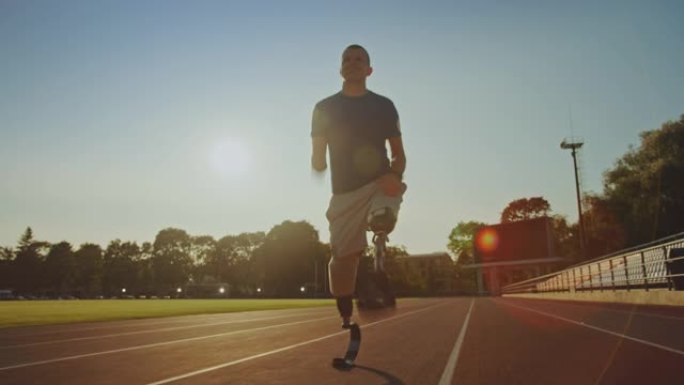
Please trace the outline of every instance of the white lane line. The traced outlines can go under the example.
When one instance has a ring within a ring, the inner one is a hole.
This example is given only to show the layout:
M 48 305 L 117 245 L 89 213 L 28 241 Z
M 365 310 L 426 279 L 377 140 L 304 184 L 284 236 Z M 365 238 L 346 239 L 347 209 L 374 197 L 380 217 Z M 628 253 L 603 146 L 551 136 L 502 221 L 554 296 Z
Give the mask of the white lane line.
M 43 335 L 71 333 L 80 333 L 84 331 L 92 331 L 96 330 L 126 328 L 144 326 L 198 322 L 190 317 L 215 318 L 220 315 L 230 314 L 231 313 L 214 314 L 181 315 L 165 317 L 163 321 L 154 321 L 159 318 L 133 319 L 124 319 L 96 321 L 86 321 L 70 324 L 53 324 L 31 325 L 20 325 L 16 328 L 37 329 L 49 328 L 52 330 L 41 330 L 39 331 L 33 330 L 29 332 L 18 334 L 8 334 L 2 337 L 20 338 L 27 337 L 33 337 Z M 100 325 L 94 326 L 84 326 L 100 322 Z
M 237 320 L 219 322 L 195 325 L 189 325 L 156 329 L 136 331 L 102 335 L 83 337 L 39 342 L 13 345 L 0 346 L 0 350 L 12 348 L 21 348 L 42 345 L 61 343 L 109 338 L 141 334 L 174 331 L 178 330 L 196 328 L 222 325 L 240 323 L 278 319 L 308 315 L 308 313 L 304 313 L 300 314 L 292 314 L 279 316 L 260 318 Z
M 629 310 L 614 309 L 594 303 L 575 303 L 567 301 L 561 301 L 550 299 L 541 299 L 543 301 L 548 301 L 556 304 L 570 307 L 574 307 L 586 309 L 599 309 L 603 311 L 610 312 L 628 314 L 632 314 L 644 317 L 660 318 L 669 320 L 684 321 L 684 317 L 666 315 L 654 313 L 641 312 L 635 310 L 649 310 L 643 307 L 652 305 L 638 304 L 633 304 L 633 310 Z M 509 297 L 505 297 L 506 300 L 526 299 L 527 298 Z M 531 298 L 530 301 L 539 301 L 540 299 L 535 299 Z
M 2 367 L 0 367 L 0 371 L 3 371 L 12 369 L 36 366 L 46 364 L 71 360 L 117 353 L 144 349 L 168 345 L 187 342 L 227 336 L 235 334 L 264 330 L 305 323 L 315 322 L 327 319 L 338 318 L 337 316 L 331 316 L 329 317 L 324 317 L 308 320 L 268 326 L 241 330 L 222 333 L 204 336 L 182 339 L 149 344 L 111 350 L 64 357 L 46 360 L 25 363 Z
M 465 319 L 456 342 L 450 355 L 438 385 L 451 385 L 454 371 L 456 366 L 466 332 L 472 312 L 474 305 L 474 299 L 471 299 L 470 305 Z
M 503 301 L 495 301 L 498 303 L 540 314 L 548 317 L 560 320 L 579 326 L 585 327 L 594 330 L 598 331 L 618 337 L 650 346 L 680 355 L 684 355 L 684 351 L 673 348 L 648 341 L 629 336 L 625 334 L 612 331 L 588 324 L 583 322 L 577 321 L 563 317 L 541 311 L 517 305 L 510 304 Z
M 344 334 L 349 332 L 345 330 L 339 332 L 287 346 L 266 352 L 246 357 L 214 366 L 201 369 L 147 384 L 145 385 L 161 385 L 213 371 L 256 359 L 286 351 L 317 342 Z M 363 329 L 382 323 L 406 317 L 418 313 L 429 310 L 435 307 L 445 305 L 444 301 L 443 302 L 420 309 L 382 320 L 367 324 L 362 326 Z

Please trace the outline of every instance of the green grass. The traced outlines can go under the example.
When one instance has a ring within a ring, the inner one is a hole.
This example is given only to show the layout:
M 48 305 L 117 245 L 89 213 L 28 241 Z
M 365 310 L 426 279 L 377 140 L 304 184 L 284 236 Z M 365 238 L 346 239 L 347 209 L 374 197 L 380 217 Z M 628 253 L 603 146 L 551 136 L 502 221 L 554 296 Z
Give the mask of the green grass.
M 283 309 L 326 306 L 335 305 L 332 299 L 217 299 L 211 300 L 173 299 L 157 299 L 124 300 L 117 300 L 15 301 L 0 301 L 0 328 L 34 325 L 55 324 L 149 318 L 185 315 Z

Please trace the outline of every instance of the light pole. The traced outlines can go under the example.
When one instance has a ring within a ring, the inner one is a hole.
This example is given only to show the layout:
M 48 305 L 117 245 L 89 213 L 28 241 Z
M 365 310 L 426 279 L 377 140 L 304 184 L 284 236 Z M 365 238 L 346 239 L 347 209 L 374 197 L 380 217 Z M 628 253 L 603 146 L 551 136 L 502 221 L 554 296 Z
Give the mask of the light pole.
M 576 195 L 578 210 L 579 234 L 579 238 L 581 259 L 584 259 L 585 253 L 584 227 L 582 210 L 580 192 L 578 172 L 577 162 L 576 157 L 577 150 L 582 147 L 583 141 L 576 139 L 575 140 L 569 141 L 563 140 L 560 145 L 561 149 L 570 149 L 573 160 L 575 180 L 576 191 Z

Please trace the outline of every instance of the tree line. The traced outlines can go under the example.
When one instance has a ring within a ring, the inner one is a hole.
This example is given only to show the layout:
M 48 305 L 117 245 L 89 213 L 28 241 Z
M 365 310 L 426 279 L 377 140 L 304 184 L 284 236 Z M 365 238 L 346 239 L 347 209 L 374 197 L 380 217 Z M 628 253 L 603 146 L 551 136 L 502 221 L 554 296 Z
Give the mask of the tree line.
M 299 294 L 303 285 L 310 291 L 322 291 L 324 265 L 329 256 L 328 247 L 319 241 L 317 231 L 307 222 L 286 221 L 268 231 L 225 236 L 217 240 L 210 236 L 192 236 L 182 229 L 169 228 L 159 231 L 153 242 L 136 242 L 113 240 L 104 249 L 96 244 L 86 243 L 77 248 L 65 241 L 53 244 L 36 240 L 30 227 L 26 229 L 15 249 L 3 247 L 0 262 L 0 286 L 11 288 L 16 292 L 50 298 L 67 295 L 83 298 L 123 296 L 171 296 L 178 297 L 245 296 L 259 293 L 266 296 L 290 296 Z
M 145 296 L 195 298 L 222 297 L 327 297 L 327 265 L 330 259 L 330 244 L 320 242 L 317 230 L 307 222 L 285 221 L 268 231 L 225 236 L 217 240 L 208 235 L 194 236 L 179 228 L 169 228 L 159 231 L 153 242 L 136 242 L 113 240 L 104 248 L 94 243 L 85 243 L 76 248 L 66 241 L 52 244 L 35 239 L 30 226 L 22 235 L 16 248 L 4 247 L 0 249 L 0 289 L 12 289 L 16 295 L 41 298 L 113 298 L 125 298 Z M 434 290 L 430 283 L 453 272 L 432 272 L 426 276 L 416 275 L 401 257 L 408 255 L 404 247 L 388 246 L 386 267 L 397 292 L 403 295 L 430 295 Z M 372 264 L 369 256 L 361 261 L 363 268 L 370 269 Z

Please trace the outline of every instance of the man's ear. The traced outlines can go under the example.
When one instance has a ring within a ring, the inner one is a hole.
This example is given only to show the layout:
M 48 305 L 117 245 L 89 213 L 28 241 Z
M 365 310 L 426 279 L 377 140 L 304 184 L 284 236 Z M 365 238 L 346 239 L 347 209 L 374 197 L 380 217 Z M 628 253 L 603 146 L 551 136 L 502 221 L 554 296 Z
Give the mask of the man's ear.
M 368 67 L 367 77 L 368 76 L 369 76 L 373 73 L 373 69 L 372 67 Z

